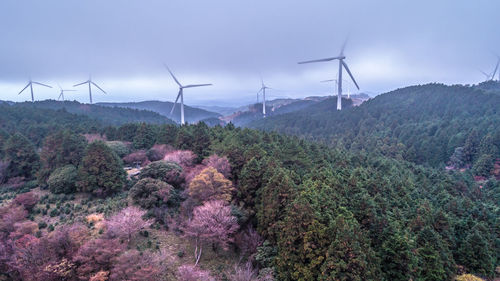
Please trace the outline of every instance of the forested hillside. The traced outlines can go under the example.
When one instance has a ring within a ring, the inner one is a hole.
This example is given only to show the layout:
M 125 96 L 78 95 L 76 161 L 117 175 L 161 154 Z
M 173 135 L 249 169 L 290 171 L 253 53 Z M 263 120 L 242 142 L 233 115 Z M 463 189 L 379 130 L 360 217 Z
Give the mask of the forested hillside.
M 22 107 L 22 109 L 16 109 L 19 110 L 25 110 L 23 109 L 32 107 L 57 110 L 59 109 L 63 109 L 68 112 L 80 115 L 85 115 L 93 119 L 100 121 L 105 124 L 112 125 L 119 125 L 127 123 L 142 122 L 157 124 L 173 124 L 173 121 L 159 114 L 152 111 L 128 108 L 112 107 L 106 107 L 93 104 L 85 104 L 74 101 L 65 101 L 65 102 L 50 100 L 43 101 L 38 101 L 34 103 L 28 102 L 12 104 L 15 107 Z
M 115 107 L 136 109 L 152 111 L 172 119 L 179 123 L 180 123 L 180 104 L 177 104 L 172 115 L 170 114 L 173 104 L 172 102 L 152 101 L 145 101 L 141 102 L 117 103 L 99 103 L 99 105 L 110 107 Z M 209 118 L 219 117 L 220 114 L 202 109 L 185 105 L 184 107 L 186 122 L 191 123 L 195 123 L 201 120 Z
M 475 166 L 478 175 L 483 175 L 492 169 L 494 159 L 500 157 L 500 95 L 495 91 L 466 86 L 447 86 L 440 84 L 430 84 L 400 89 L 378 96 L 357 107 L 353 107 L 337 112 L 332 100 L 325 101 L 320 105 L 307 108 L 303 110 L 254 122 L 248 126 L 255 128 L 295 135 L 336 147 L 342 147 L 352 151 L 365 151 L 369 153 L 377 153 L 397 159 L 404 159 L 415 163 L 436 166 L 450 165 L 456 168 Z
M 444 171 L 360 150 L 350 151 L 273 133 L 237 128 L 232 125 L 210 128 L 203 123 L 186 126 L 144 124 L 125 124 L 120 127 L 96 125 L 91 138 L 75 124 L 90 122 L 86 117 L 62 114 L 58 129 L 35 132 L 14 123 L 28 120 L 34 116 L 49 116 L 34 123 L 34 128 L 49 128 L 59 112 L 33 108 L 29 111 L 2 111 L 9 128 L 2 135 L 0 230 L 0 274 L 9 280 L 451 280 L 458 274 L 469 273 L 492 279 L 500 258 L 500 184 L 493 177 L 479 184 L 473 181 L 471 172 Z M 369 101 L 370 106 L 331 113 L 332 118 L 346 118 L 345 112 L 364 112 L 374 120 L 391 120 L 392 113 L 371 111 L 372 103 L 380 108 L 393 104 L 385 99 Z M 482 115 L 473 110 L 462 112 L 452 108 L 430 111 L 437 126 L 444 124 L 436 116 L 494 116 L 486 103 L 490 97 L 477 93 L 488 112 Z M 430 85 L 422 87 L 449 89 L 467 96 L 468 88 Z M 432 103 L 408 101 L 414 107 L 433 108 Z M 399 109 L 400 118 L 411 123 L 417 121 Z M 423 91 L 413 95 L 431 100 L 431 93 Z M 397 91 L 391 94 L 396 101 L 399 97 Z M 333 101 L 328 101 L 320 106 L 329 107 Z

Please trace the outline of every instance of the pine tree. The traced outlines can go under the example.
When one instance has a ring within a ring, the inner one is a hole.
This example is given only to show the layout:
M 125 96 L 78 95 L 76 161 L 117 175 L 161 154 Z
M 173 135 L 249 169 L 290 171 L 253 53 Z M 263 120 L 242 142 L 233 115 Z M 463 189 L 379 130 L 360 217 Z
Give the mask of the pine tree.
M 120 190 L 123 186 L 125 182 L 125 172 L 123 169 L 121 161 L 115 153 L 104 143 L 99 140 L 88 145 L 81 163 L 78 173 L 80 179 L 77 185 L 80 191 L 93 193 L 94 195 L 105 196 Z
M 3 150 L 5 154 L 5 160 L 9 162 L 9 165 L 7 169 L 7 177 L 21 177 L 32 178 L 39 167 L 39 157 L 35 150 L 35 148 L 31 142 L 25 137 L 19 133 L 15 133 L 6 141 L 4 145 Z

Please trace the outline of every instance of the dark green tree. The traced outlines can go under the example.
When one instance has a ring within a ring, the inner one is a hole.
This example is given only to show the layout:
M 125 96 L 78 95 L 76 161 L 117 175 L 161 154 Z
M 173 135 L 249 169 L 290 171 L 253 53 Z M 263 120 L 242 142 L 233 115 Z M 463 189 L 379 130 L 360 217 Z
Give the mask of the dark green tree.
M 149 209 L 154 207 L 158 207 L 162 204 L 166 203 L 169 198 L 170 192 L 173 188 L 172 186 L 160 180 L 151 178 L 144 178 L 140 180 L 130 189 L 129 194 L 135 203 L 144 208 Z
M 45 138 L 40 154 L 41 164 L 41 168 L 37 176 L 40 183 L 44 183 L 55 169 L 68 165 L 72 165 L 78 167 L 83 156 L 87 143 L 84 137 L 78 134 L 73 133 L 68 130 L 59 131 L 49 135 Z
M 475 175 L 479 176 L 488 177 L 490 176 L 494 166 L 494 160 L 492 156 L 488 154 L 484 154 L 480 156 L 474 164 L 472 168 Z
M 156 137 L 155 132 L 150 125 L 146 124 L 147 123 L 144 123 L 140 124 L 133 138 L 133 146 L 137 149 L 147 149 L 151 148 L 154 144 L 156 140 Z
M 78 171 L 79 179 L 77 186 L 80 191 L 87 192 L 100 196 L 105 196 L 121 190 L 124 185 L 126 179 L 121 160 L 104 142 L 96 141 L 88 145 Z
M 68 194 L 76 192 L 76 184 L 78 175 L 76 166 L 71 165 L 67 165 L 60 168 L 55 169 L 51 174 L 47 181 L 50 191 L 57 194 L 62 193 Z
M 24 177 L 29 179 L 34 176 L 39 167 L 39 157 L 35 150 L 35 148 L 31 142 L 25 137 L 19 133 L 15 133 L 8 138 L 3 147 L 3 150 L 5 154 L 4 159 L 8 161 L 9 165 L 7 169 L 7 177 Z
M 494 276 L 495 262 L 495 256 L 491 249 L 489 243 L 477 229 L 473 229 L 467 236 L 464 242 L 458 251 L 459 253 L 460 263 L 466 267 L 468 272 L 478 274 L 484 276 L 490 277 L 490 278 Z

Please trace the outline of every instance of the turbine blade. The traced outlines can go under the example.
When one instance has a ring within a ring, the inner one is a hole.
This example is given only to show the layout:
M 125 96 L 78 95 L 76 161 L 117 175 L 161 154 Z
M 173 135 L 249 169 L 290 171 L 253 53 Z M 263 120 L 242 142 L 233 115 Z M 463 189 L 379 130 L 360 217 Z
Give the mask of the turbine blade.
M 31 82 L 27 84 L 18 94 L 19 95 L 27 88 L 30 86 Z
M 360 89 L 352 74 L 347 65 L 343 60 L 342 63 L 342 64 L 346 70 L 356 86 L 358 90 Z
M 340 57 L 336 57 L 321 59 L 313 60 L 298 62 L 298 64 L 305 64 L 309 63 L 324 62 L 331 61 L 336 59 L 340 59 L 342 57 L 338 56 Z
M 195 84 L 191 85 L 184 86 L 181 88 L 190 88 L 197 87 L 208 86 L 212 86 L 212 84 Z
M 177 84 L 181 87 L 182 87 L 182 86 L 175 76 L 166 64 L 164 64 L 165 67 L 172 77 Z
M 87 81 L 74 85 L 72 86 L 75 87 L 85 84 L 89 83 L 89 81 Z
M 105 94 L 108 94 L 106 92 L 95 83 L 93 82 L 89 82 L 100 90 Z
M 58 98 L 59 101 L 61 97 L 62 97 L 63 93 L 61 92 Z
M 341 53 L 340 51 L 341 56 L 343 55 L 345 48 L 349 38 L 347 37 L 344 42 L 341 48 Z
M 182 89 L 180 89 L 176 99 L 170 113 L 170 115 L 172 115 L 176 105 L 181 94 Z
M 496 73 L 498 70 L 500 62 L 500 58 L 499 58 L 496 65 L 495 69 L 492 75 L 491 74 L 491 79 L 493 80 L 496 74 Z
M 51 88 L 53 87 L 42 83 L 36 82 L 33 81 L 32 83 L 43 86 L 50 88 Z
M 337 81 L 334 79 L 328 79 L 330 80 L 326 80 L 320 81 L 321 83 L 330 82 Z

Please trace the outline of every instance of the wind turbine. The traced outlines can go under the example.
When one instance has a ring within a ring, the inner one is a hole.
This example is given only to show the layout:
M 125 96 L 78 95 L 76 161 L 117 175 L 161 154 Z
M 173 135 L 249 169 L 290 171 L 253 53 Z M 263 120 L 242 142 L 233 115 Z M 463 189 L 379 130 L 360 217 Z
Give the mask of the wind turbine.
M 101 91 L 105 94 L 107 93 L 95 83 L 91 80 L 91 76 L 89 74 L 89 79 L 86 81 L 72 86 L 75 87 L 86 84 L 88 84 L 89 93 L 90 103 L 91 105 L 92 103 L 92 85 L 99 89 Z
M 492 78 L 491 74 L 489 74 L 481 70 L 478 70 L 485 76 L 486 80 L 486 81 L 490 81 Z
M 491 76 L 491 80 L 494 80 L 496 74 L 499 68 L 500 62 L 500 56 L 497 56 L 497 63 L 493 73 Z M 500 81 L 500 72 L 499 70 L 498 80 Z
M 346 43 L 345 41 L 341 49 L 339 56 L 335 57 L 307 61 L 299 62 L 299 64 L 303 64 L 321 62 L 326 62 L 334 60 L 339 60 L 338 84 L 338 90 L 337 97 L 338 95 L 337 106 L 337 110 L 341 110 L 341 106 L 342 86 L 342 71 L 344 67 L 345 69 L 358 89 L 359 91 L 359 87 L 352 74 L 346 63 L 344 61 L 346 58 L 344 54 L 344 51 Z
M 33 85 L 33 84 L 40 85 L 45 87 L 52 88 L 51 86 L 37 82 L 33 81 L 30 79 L 28 83 L 18 94 L 19 95 L 26 89 L 29 87 L 30 87 L 31 95 L 32 102 L 34 102 Z
M 64 92 L 71 91 L 77 91 L 75 90 L 69 90 L 63 89 L 58 83 L 58 85 L 60 89 L 60 94 L 58 98 L 58 100 L 62 98 L 62 99 L 63 104 L 65 100 L 64 96 Z
M 267 87 L 264 83 L 262 76 L 261 79 L 261 87 L 259 91 L 257 93 L 257 100 L 259 95 L 261 91 L 263 95 L 263 106 L 262 110 L 263 112 L 263 116 L 266 117 L 266 89 L 273 89 L 269 87 Z
M 181 125 L 185 124 L 184 112 L 183 91 L 186 88 L 190 88 L 206 86 L 210 86 L 213 84 L 194 84 L 183 86 L 174 75 L 167 65 L 165 63 L 164 65 L 165 67 L 179 87 L 179 92 L 177 96 L 173 106 L 171 110 L 170 115 L 172 115 L 178 100 L 181 99 Z

